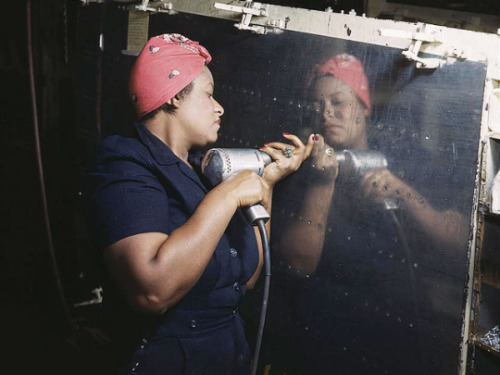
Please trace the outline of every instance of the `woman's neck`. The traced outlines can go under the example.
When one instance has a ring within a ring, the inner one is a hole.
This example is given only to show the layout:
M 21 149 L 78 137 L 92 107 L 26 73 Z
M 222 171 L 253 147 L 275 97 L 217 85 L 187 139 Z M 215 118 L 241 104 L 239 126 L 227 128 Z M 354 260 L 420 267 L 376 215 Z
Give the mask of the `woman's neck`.
M 354 142 L 353 143 L 351 149 L 356 150 L 367 150 L 368 148 L 368 143 L 367 138 L 368 137 L 364 136 L 362 137 L 361 137 Z
M 148 130 L 170 148 L 170 150 L 190 167 L 191 167 L 188 161 L 190 146 L 184 141 L 180 135 L 183 132 L 177 131 L 175 120 L 171 121 L 173 116 L 169 115 L 162 111 L 159 111 L 153 118 L 145 120 L 144 123 Z

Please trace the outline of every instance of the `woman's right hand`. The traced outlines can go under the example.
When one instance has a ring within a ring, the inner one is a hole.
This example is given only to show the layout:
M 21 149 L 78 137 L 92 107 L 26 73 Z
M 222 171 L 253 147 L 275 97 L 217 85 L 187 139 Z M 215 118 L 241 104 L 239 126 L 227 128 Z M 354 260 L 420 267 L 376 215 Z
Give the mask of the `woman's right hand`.
M 316 134 L 314 147 L 311 154 L 310 159 L 310 164 L 314 171 L 315 171 L 321 176 L 320 180 L 328 182 L 333 181 L 337 178 L 339 170 L 339 164 L 336 158 L 335 152 L 334 148 L 328 145 L 325 141 L 323 135 Z
M 262 178 L 255 172 L 248 170 L 244 170 L 230 177 L 216 186 L 215 190 L 220 191 L 235 202 L 238 208 L 251 205 L 257 203 L 262 203 L 264 207 L 268 207 L 270 194 L 270 188 Z

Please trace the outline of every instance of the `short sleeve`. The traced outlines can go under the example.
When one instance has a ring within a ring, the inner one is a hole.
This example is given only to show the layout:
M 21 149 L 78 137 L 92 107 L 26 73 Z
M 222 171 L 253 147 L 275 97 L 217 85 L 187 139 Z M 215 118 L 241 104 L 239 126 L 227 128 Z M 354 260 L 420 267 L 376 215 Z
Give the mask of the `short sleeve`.
M 90 189 L 88 198 L 87 215 L 97 246 L 104 248 L 119 240 L 136 234 L 150 232 L 160 232 L 168 234 L 168 197 L 166 191 L 152 170 L 138 158 L 118 154 L 108 150 L 98 160 L 96 171 L 89 173 Z

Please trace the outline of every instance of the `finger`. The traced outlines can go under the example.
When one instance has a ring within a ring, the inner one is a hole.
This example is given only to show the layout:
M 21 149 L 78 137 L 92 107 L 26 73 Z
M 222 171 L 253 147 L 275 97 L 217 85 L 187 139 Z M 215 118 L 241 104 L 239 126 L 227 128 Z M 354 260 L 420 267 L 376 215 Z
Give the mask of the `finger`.
M 318 134 L 315 139 L 316 139 L 315 146 L 314 145 L 313 155 L 315 159 L 319 159 L 328 164 L 338 165 L 335 153 L 335 148 L 326 143 L 324 137 Z
M 291 149 L 292 152 L 296 150 L 296 147 L 285 143 L 279 142 L 268 142 L 270 143 L 265 143 L 265 147 L 268 147 L 269 149 L 273 149 L 281 151 L 284 154 L 286 154 L 285 150 L 288 148 Z
M 295 148 L 294 152 L 294 156 L 299 156 L 301 162 L 305 160 L 310 156 L 315 144 L 316 139 L 316 135 L 312 134 L 308 137 L 305 146 L 300 138 L 292 134 L 287 133 L 283 133 L 284 137 L 290 140 L 294 144 Z
M 306 150 L 305 146 L 302 142 L 297 146 L 292 145 L 280 142 L 271 142 L 265 144 L 269 151 L 273 153 L 277 159 L 281 159 L 280 153 L 287 159 L 294 159 L 296 162 L 297 158 L 301 163 L 305 159 L 304 154 Z
M 325 141 L 323 136 L 319 134 L 316 134 L 316 143 L 319 148 L 322 149 L 325 147 Z
M 266 143 L 265 146 L 259 148 L 259 150 L 264 152 L 268 154 L 273 160 L 274 161 L 281 159 L 284 157 L 284 151 L 285 147 L 281 148 L 275 147 L 277 145 L 272 145 L 276 142 L 272 142 L 270 143 Z
M 312 153 L 314 158 L 315 158 L 316 160 L 322 151 L 323 146 L 324 148 L 324 140 L 322 136 L 318 134 L 315 134 L 313 139 L 314 141 L 313 145 L 313 149 Z
M 293 143 L 296 148 L 299 148 L 304 147 L 304 144 L 301 139 L 297 136 L 293 134 L 287 133 L 283 133 L 283 137 L 289 140 Z
M 308 138 L 307 145 L 306 143 L 305 149 L 304 158 L 303 160 L 307 159 L 311 154 L 314 148 L 315 144 L 315 134 L 311 134 Z

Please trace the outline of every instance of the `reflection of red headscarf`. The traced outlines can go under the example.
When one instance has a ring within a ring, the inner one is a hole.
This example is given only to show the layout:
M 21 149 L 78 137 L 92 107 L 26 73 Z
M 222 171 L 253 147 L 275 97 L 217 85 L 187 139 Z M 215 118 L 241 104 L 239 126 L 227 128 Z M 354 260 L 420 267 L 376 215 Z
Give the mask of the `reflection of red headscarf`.
M 358 59 L 351 55 L 347 54 L 342 54 L 331 58 L 321 65 L 316 65 L 313 70 L 313 78 L 320 76 L 331 74 L 350 86 L 350 87 L 357 95 L 366 106 L 369 109 L 371 109 L 368 87 L 368 82 L 361 63 Z
M 140 53 L 132 69 L 129 81 L 129 92 L 134 103 L 138 118 L 154 110 L 172 98 L 192 81 L 202 70 L 206 63 L 211 62 L 211 57 L 208 51 L 197 42 L 191 40 L 179 34 L 164 34 L 150 38 Z

